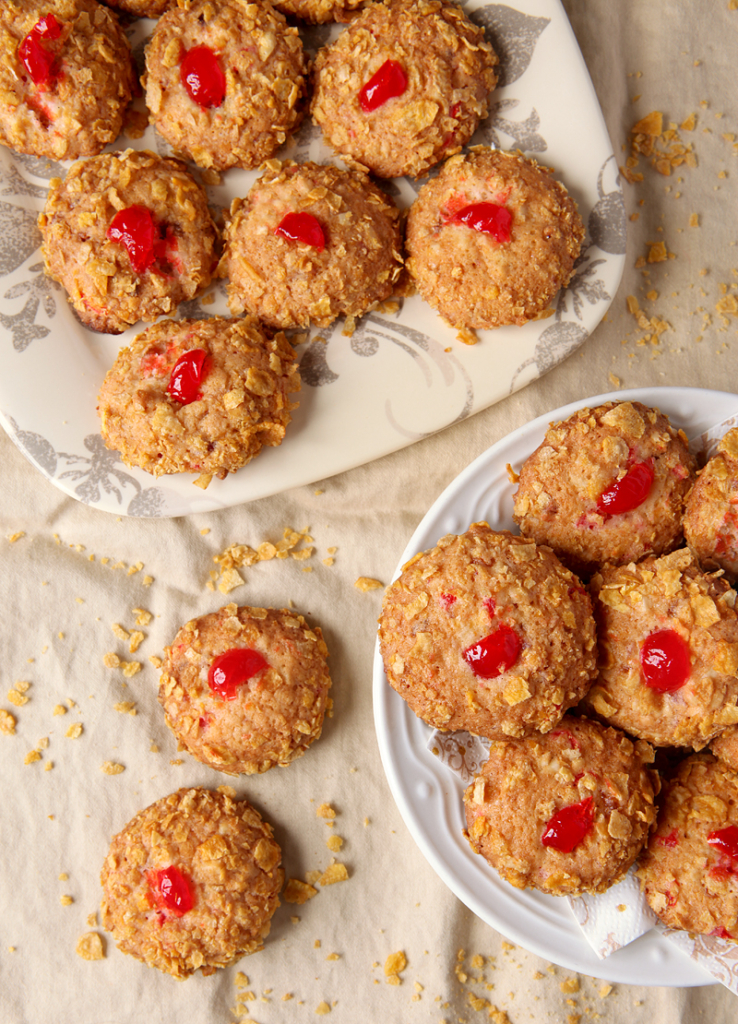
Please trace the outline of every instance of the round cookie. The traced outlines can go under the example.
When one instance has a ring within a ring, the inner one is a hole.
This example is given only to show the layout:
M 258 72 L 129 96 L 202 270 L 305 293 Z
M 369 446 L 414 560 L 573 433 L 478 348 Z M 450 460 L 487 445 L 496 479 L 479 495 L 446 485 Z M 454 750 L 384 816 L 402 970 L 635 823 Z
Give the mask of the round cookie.
M 735 609 L 736 594 L 723 579 L 702 573 L 686 547 L 670 554 L 619 567 L 606 567 L 592 578 L 591 585 L 600 651 L 597 677 L 583 703 L 603 719 L 658 746 L 684 746 L 699 750 L 723 729 L 738 722 L 738 616 Z
M 281 865 L 281 852 L 270 827 L 246 800 L 234 800 L 225 788 L 215 791 L 199 788 L 183 788 L 141 810 L 113 840 L 101 871 L 103 927 L 113 935 L 120 950 L 181 980 L 200 969 L 204 976 L 262 948 L 279 901 L 284 875 Z
M 161 320 L 136 337 L 130 346 L 121 348 L 103 383 L 98 400 L 102 434 L 107 447 L 118 451 L 126 465 L 138 466 L 155 475 L 182 472 L 195 472 L 223 477 L 247 464 L 263 447 L 280 445 L 295 405 L 290 402 L 288 393 L 299 391 L 300 383 L 294 351 L 282 332 L 269 337 L 253 317 L 239 319 Z
M 701 471 L 687 501 L 683 524 L 685 539 L 701 565 L 706 570 L 722 569 L 727 579 L 734 584 L 738 579 L 738 428 L 733 428 L 720 439 L 716 452 Z
M 572 895 L 603 892 L 623 877 L 643 846 L 656 815 L 654 796 L 659 790 L 658 774 L 647 767 L 653 760 L 653 749 L 645 742 L 634 743 L 621 732 L 592 721 L 568 715 L 547 735 L 493 742 L 488 759 L 464 794 L 467 828 L 464 832 L 473 850 L 483 856 L 507 882 L 518 888 L 531 887 L 552 895 Z
M 667 927 L 738 941 L 738 775 L 723 764 L 705 756 L 691 756 L 680 764 L 674 777 L 664 782 L 657 823 L 639 862 L 638 877 L 649 906 Z
M 406 237 L 408 269 L 423 298 L 452 326 L 462 329 L 489 329 L 511 325 L 520 326 L 543 315 L 558 291 L 569 283 L 585 232 L 576 204 L 563 185 L 552 177 L 549 170 L 519 154 L 474 146 L 467 154 L 451 157 L 437 176 L 423 185 L 408 214 Z
M 183 748 L 204 764 L 231 775 L 261 773 L 276 765 L 285 766 L 303 754 L 320 734 L 328 705 L 331 682 L 327 666 L 328 652 L 319 627 L 310 628 L 303 617 L 291 611 L 228 605 L 218 611 L 195 619 L 181 628 L 167 649 L 158 695 L 169 725 Z
M 314 91 L 310 110 L 326 141 L 344 161 L 381 177 L 418 176 L 465 145 L 488 110 L 488 96 L 497 83 L 497 58 L 482 29 L 471 22 L 458 4 L 441 0 L 391 0 L 387 3 L 370 3 L 332 43 L 318 51 L 314 66 Z
M 146 103 L 156 128 L 176 150 L 202 167 L 222 170 L 234 166 L 253 169 L 270 157 L 298 126 L 303 116 L 301 101 L 305 94 L 306 61 L 297 28 L 287 26 L 284 16 L 267 2 L 254 3 L 249 0 L 193 0 L 162 14 L 146 51 Z
M 0 143 L 22 153 L 59 160 L 95 155 L 119 136 L 136 81 L 129 44 L 114 14 L 94 0 L 47 0 L 43 3 L 14 0 L 0 5 L 0 51 L 4 55 L 0 67 Z
M 366 4 L 367 0 L 273 0 L 273 5 L 287 15 L 297 17 L 302 21 L 311 24 L 321 24 L 329 22 L 348 22 L 353 18 L 358 10 Z
M 63 285 L 81 321 L 92 329 L 113 334 L 121 333 L 139 320 L 151 321 L 174 312 L 179 303 L 194 297 L 209 285 L 216 262 L 216 230 L 209 213 L 206 194 L 179 161 L 162 158 L 151 152 L 130 150 L 104 154 L 73 164 L 64 179 L 52 179 L 44 209 L 39 218 L 46 272 Z
M 402 268 L 398 209 L 363 173 L 310 163 L 273 163 L 252 187 L 245 199 L 234 199 L 224 237 L 224 252 L 217 272 L 228 279 L 228 306 L 235 316 L 247 311 L 273 327 L 327 326 L 340 316 L 355 318 L 391 296 Z
M 694 479 L 695 468 L 685 435 L 673 428 L 665 415 L 638 402 L 608 402 L 598 407 L 580 409 L 565 421 L 550 425 L 541 444 L 523 464 L 515 497 L 513 517 L 523 534 L 551 547 L 572 570 L 586 577 L 603 564 L 621 564 L 670 551 L 683 541 L 681 523 L 685 502 Z
M 712 754 L 734 771 L 738 773 L 738 725 L 734 725 L 725 729 L 710 741 L 709 748 Z
M 388 681 L 421 719 L 441 731 L 463 730 L 493 739 L 550 731 L 568 708 L 579 702 L 588 689 L 595 670 L 596 641 L 589 594 L 550 550 L 506 532 L 495 532 L 485 523 L 475 523 L 463 535 L 442 537 L 436 547 L 413 557 L 385 593 L 379 624 L 379 644 Z

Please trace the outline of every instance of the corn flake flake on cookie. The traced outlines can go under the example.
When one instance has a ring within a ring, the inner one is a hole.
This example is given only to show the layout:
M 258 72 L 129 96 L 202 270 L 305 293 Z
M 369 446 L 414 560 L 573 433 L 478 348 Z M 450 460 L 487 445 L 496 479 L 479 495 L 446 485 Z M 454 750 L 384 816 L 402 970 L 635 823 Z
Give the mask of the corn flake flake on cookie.
M 302 616 L 290 611 L 228 605 L 217 612 L 199 617 L 182 627 L 167 650 L 158 695 L 168 723 L 183 748 L 200 761 L 227 774 L 259 774 L 277 765 L 286 766 L 303 754 L 321 734 L 325 714 L 329 707 L 331 682 L 327 666 L 328 652 L 319 627 L 310 628 Z
M 181 980 L 199 970 L 206 976 L 263 947 L 284 881 L 280 849 L 269 826 L 246 800 L 234 800 L 227 792 L 193 788 L 183 788 L 140 811 L 112 841 L 101 872 L 103 928 L 111 932 L 120 950 Z
M 738 578 L 738 428 L 733 428 L 720 439 L 715 454 L 698 474 L 697 480 L 688 497 L 683 523 L 685 538 L 698 561 L 705 570 L 721 569 L 728 580 L 734 583 Z
M 60 160 L 95 155 L 118 137 L 136 82 L 129 44 L 114 14 L 94 0 L 49 0 L 42 4 L 19 0 L 8 0 L 0 5 L 0 51 L 4 55 L 0 67 L 0 143 L 20 152 Z

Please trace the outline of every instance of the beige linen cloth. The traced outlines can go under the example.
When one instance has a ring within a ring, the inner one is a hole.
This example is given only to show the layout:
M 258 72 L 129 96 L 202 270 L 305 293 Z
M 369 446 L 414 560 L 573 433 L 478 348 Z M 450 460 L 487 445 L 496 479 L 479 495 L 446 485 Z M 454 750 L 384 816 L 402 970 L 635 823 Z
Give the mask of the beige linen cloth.
M 0 542 L 3 619 L 0 629 L 0 706 L 17 718 L 15 735 L 0 735 L 0 1024 L 225 1024 L 249 1020 L 263 1024 L 308 1021 L 323 1015 L 339 1024 L 418 1021 L 600 1022 L 729 1024 L 738 1014 L 737 998 L 718 983 L 684 989 L 613 984 L 562 969 L 508 942 L 461 905 L 425 861 L 396 808 L 380 763 L 372 715 L 372 658 L 382 590 L 362 591 L 353 585 L 363 575 L 387 584 L 414 529 L 441 491 L 471 460 L 511 430 L 563 404 L 617 388 L 682 384 L 731 391 L 738 380 L 738 321 L 732 313 L 738 280 L 735 58 L 738 47 L 738 12 L 735 1 L 645 4 L 639 0 L 567 0 L 565 5 L 597 89 L 619 164 L 628 160 L 633 123 L 655 110 L 677 131 L 656 140 L 660 150 L 691 144 L 696 166 L 657 167 L 643 154 L 631 170 L 644 179 L 624 185 L 629 233 L 625 278 L 605 320 L 578 352 L 543 378 L 497 405 L 409 448 L 347 473 L 241 507 L 174 520 L 119 519 L 69 499 L 42 478 L 1 435 Z M 178 982 L 121 954 L 99 925 L 99 871 L 111 837 L 140 809 L 182 785 L 230 782 L 177 750 L 155 703 L 158 674 L 148 656 L 161 654 L 181 623 L 226 602 L 206 587 L 216 556 L 231 544 L 278 540 L 284 527 L 309 528 L 316 550 L 311 560 L 272 560 L 245 570 L 245 584 L 229 596 L 241 603 L 295 607 L 323 628 L 330 653 L 335 709 L 319 742 L 294 766 L 234 782 L 274 826 L 289 877 L 326 869 L 334 857 L 348 869 L 348 880 L 324 887 L 305 905 L 281 905 L 263 951 L 214 976 Z M 104 936 L 105 959 L 86 961 L 74 951 L 79 938 L 91 930 Z M 109 651 L 144 667 L 132 677 L 103 663 Z M 113 624 L 145 633 L 138 652 L 112 630 Z M 386 958 L 401 951 L 406 965 L 394 978 L 385 976 Z M 331 827 L 317 812 L 325 802 L 337 813 Z M 136 608 L 152 613 L 151 623 L 138 627 Z M 325 844 L 332 833 L 345 840 L 337 853 Z M 124 701 L 135 704 L 136 715 L 113 709 Z M 105 774 L 104 762 L 124 766 L 119 774 Z M 6 696 L 12 690 L 28 701 L 19 706 Z

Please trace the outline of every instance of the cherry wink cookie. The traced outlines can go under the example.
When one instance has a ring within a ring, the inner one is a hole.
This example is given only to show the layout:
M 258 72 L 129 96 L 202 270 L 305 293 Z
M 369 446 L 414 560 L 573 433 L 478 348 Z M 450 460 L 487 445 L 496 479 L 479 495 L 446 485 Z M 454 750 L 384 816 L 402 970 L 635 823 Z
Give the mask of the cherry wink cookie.
M 438 176 L 423 185 L 408 214 L 406 242 L 409 255 L 408 268 L 423 298 L 452 326 L 462 329 L 490 329 L 508 325 L 522 325 L 544 314 L 557 292 L 568 284 L 584 237 L 584 228 L 575 203 L 563 185 L 552 177 L 549 170 L 520 154 L 474 146 L 467 154 L 453 157 L 444 164 Z
M 181 628 L 167 650 L 158 693 L 168 724 L 186 750 L 203 763 L 230 775 L 262 773 L 275 765 L 286 766 L 303 754 L 321 732 L 331 684 L 327 666 L 328 652 L 319 627 L 310 628 L 303 617 L 291 611 L 228 605 L 217 612 L 194 619 Z
M 738 428 L 733 428 L 719 441 L 716 453 L 701 471 L 687 501 L 683 527 L 686 540 L 702 567 L 707 570 L 722 569 L 726 577 L 733 583 L 738 579 Z
M 360 7 L 364 6 L 367 0 L 273 0 L 274 6 L 286 14 L 296 17 L 305 22 L 315 24 L 330 22 L 349 22 Z
M 289 393 L 299 391 L 300 383 L 294 351 L 283 334 L 267 335 L 253 317 L 239 319 L 161 320 L 136 337 L 129 347 L 122 347 L 103 383 L 98 400 L 102 434 L 107 447 L 118 451 L 126 465 L 138 466 L 155 475 L 182 472 L 195 472 L 223 477 L 247 464 L 265 446 L 278 446 L 283 439 L 295 405 L 289 401 Z
M 458 4 L 441 0 L 390 0 L 386 3 L 370 3 L 334 41 L 319 51 L 314 64 L 314 93 L 310 110 L 326 141 L 346 162 L 384 178 L 406 175 L 418 176 L 465 145 L 488 110 L 488 96 L 497 83 L 496 67 L 498 59 L 480 27 L 472 24 Z
M 162 158 L 151 152 L 128 150 L 116 153 L 107 153 L 73 164 L 64 179 L 52 179 L 44 210 L 39 218 L 46 272 L 65 287 L 70 301 L 85 326 L 115 335 L 140 320 L 151 321 L 174 312 L 179 302 L 192 298 L 209 285 L 216 262 L 216 231 L 209 212 L 205 193 L 179 161 Z
M 4 55 L 0 67 L 0 143 L 23 153 L 60 160 L 97 154 L 119 135 L 135 83 L 130 46 L 115 16 L 95 0 L 48 0 L 44 3 L 34 3 L 27 0 L 9 0 L 0 5 L 0 51 Z
M 423 721 L 443 731 L 463 729 L 492 739 L 550 731 L 568 708 L 579 702 L 588 689 L 595 669 L 596 643 L 590 598 L 580 583 L 549 550 L 506 532 L 495 532 L 485 523 L 474 523 L 464 535 L 442 537 L 436 547 L 413 557 L 386 591 L 379 623 L 379 644 L 388 681 Z
M 113 840 L 101 871 L 103 927 L 112 933 L 120 950 L 181 980 L 199 970 L 206 976 L 261 948 L 269 932 L 271 919 L 280 904 L 278 896 L 284 879 L 280 849 L 269 826 L 246 800 L 234 800 L 225 786 L 217 791 L 185 787 L 141 810 Z
M 604 563 L 621 564 L 668 552 L 682 542 L 682 515 L 695 475 L 695 466 L 684 433 L 673 428 L 665 414 L 636 402 L 608 402 L 598 407 L 577 410 L 568 420 L 550 425 L 541 444 L 523 464 L 514 501 L 514 521 L 519 524 L 521 533 L 553 548 L 565 564 L 580 574 L 589 575 Z
M 567 716 L 547 735 L 493 742 L 488 759 L 464 795 L 467 825 L 466 836 L 473 850 L 483 856 L 507 882 L 519 888 L 531 887 L 556 896 L 603 892 L 623 877 L 642 849 L 655 815 L 654 796 L 659 790 L 658 774 L 647 767 L 653 760 L 653 750 L 645 741 L 634 743 L 621 732 L 586 719 Z
M 146 102 L 157 129 L 178 152 L 203 167 L 221 169 L 231 167 L 256 168 L 276 151 L 298 126 L 304 114 L 300 103 L 305 94 L 306 61 L 297 28 L 287 26 L 285 18 L 265 0 L 256 3 L 249 0 L 191 0 L 162 14 L 146 51 Z
M 683 761 L 672 778 L 664 782 L 657 824 L 639 861 L 638 875 L 642 889 L 651 908 L 668 927 L 738 941 L 738 775 L 723 764 L 705 756 L 692 756 Z
M 225 246 L 218 273 L 228 279 L 228 303 L 233 315 L 248 311 L 273 327 L 327 326 L 340 316 L 355 318 L 390 296 L 401 271 L 399 212 L 393 203 L 363 173 L 315 163 L 271 162 L 245 198 L 234 200 L 224 238 Z
M 670 554 L 619 567 L 606 567 L 592 578 L 591 585 L 600 651 L 597 677 L 583 704 L 605 720 L 658 746 L 687 746 L 699 750 L 722 730 L 738 722 L 738 616 L 735 609 L 736 593 L 723 578 L 702 573 L 687 548 Z

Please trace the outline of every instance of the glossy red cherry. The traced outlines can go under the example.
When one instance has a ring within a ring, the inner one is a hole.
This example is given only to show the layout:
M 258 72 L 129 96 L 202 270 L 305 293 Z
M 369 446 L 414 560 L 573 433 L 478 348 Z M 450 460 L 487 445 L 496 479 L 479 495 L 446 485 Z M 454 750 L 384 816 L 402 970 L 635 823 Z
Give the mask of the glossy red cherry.
M 177 866 L 169 866 L 162 869 L 150 870 L 145 873 L 148 884 L 147 896 L 151 904 L 160 910 L 165 910 L 178 917 L 191 910 L 194 905 L 194 897 L 190 880 Z
M 107 236 L 110 240 L 123 245 L 127 250 L 132 267 L 139 274 L 145 272 L 153 263 L 156 257 L 155 247 L 158 234 L 151 211 L 143 205 L 135 204 L 116 213 L 108 227 Z
M 633 464 L 622 479 L 616 481 L 602 492 L 597 501 L 597 509 L 600 514 L 606 517 L 612 516 L 632 511 L 643 503 L 649 495 L 654 479 L 654 469 L 652 460 L 638 462 Z
M 554 848 L 565 853 L 571 853 L 586 836 L 592 828 L 594 818 L 593 797 L 587 797 L 579 803 L 563 807 L 550 818 L 541 837 L 541 843 L 545 846 Z
M 299 242 L 310 246 L 319 251 L 323 251 L 325 244 L 325 236 L 322 226 L 315 216 L 306 212 L 288 212 L 274 230 L 275 233 L 293 242 Z
M 233 700 L 238 696 L 239 688 L 269 665 L 261 654 L 253 649 L 243 648 L 235 648 L 227 651 L 213 660 L 208 675 L 208 682 L 213 692 L 225 700 Z
M 174 401 L 187 405 L 202 398 L 201 387 L 209 369 L 209 361 L 207 352 L 202 349 L 192 349 L 185 352 L 178 358 L 172 370 L 167 388 L 167 392 Z
M 217 55 L 208 46 L 200 45 L 187 51 L 180 65 L 181 80 L 191 99 L 203 109 L 220 106 L 225 98 L 226 88 L 226 79 Z
M 467 205 L 452 215 L 449 219 L 451 223 L 462 223 L 479 232 L 491 235 L 499 243 L 509 242 L 511 237 L 512 213 L 507 207 L 490 202 L 480 202 Z
M 707 842 L 712 846 L 723 854 L 735 860 L 738 860 L 738 825 L 730 825 L 722 829 L 711 832 L 708 836 Z
M 517 660 L 521 647 L 521 642 L 519 636 L 513 628 L 503 623 L 493 632 L 477 643 L 472 645 L 464 651 L 463 656 L 476 676 L 486 679 L 494 678 L 510 668 Z
M 53 14 L 49 13 L 38 21 L 32 30 L 23 39 L 18 50 L 19 57 L 31 79 L 37 86 L 48 86 L 59 76 L 59 68 L 58 57 L 46 44 L 59 38 L 62 27 Z
M 672 693 L 684 686 L 690 676 L 691 666 L 689 647 L 686 641 L 675 630 L 665 629 L 650 634 L 643 642 L 640 653 L 641 668 L 646 686 L 660 693 Z
M 397 61 L 387 60 L 381 66 L 359 91 L 359 102 L 363 111 L 367 113 L 374 111 L 391 99 L 402 95 L 407 88 L 408 80 L 403 68 Z

